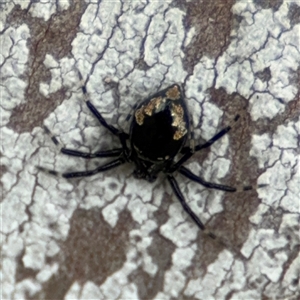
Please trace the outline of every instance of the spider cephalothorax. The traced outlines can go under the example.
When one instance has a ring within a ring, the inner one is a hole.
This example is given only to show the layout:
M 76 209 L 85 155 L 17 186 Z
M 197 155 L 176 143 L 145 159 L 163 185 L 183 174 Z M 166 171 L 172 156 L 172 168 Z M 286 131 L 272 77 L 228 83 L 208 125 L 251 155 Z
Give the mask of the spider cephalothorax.
M 96 109 L 87 97 L 86 87 L 82 85 L 82 90 L 86 98 L 85 100 L 88 107 L 98 120 L 100 124 L 120 138 L 121 147 L 105 151 L 100 151 L 93 153 L 86 153 L 62 147 L 61 151 L 63 154 L 85 158 L 108 157 L 116 157 L 115 159 L 93 170 L 62 173 L 61 176 L 69 178 L 88 176 L 111 169 L 115 168 L 124 163 L 133 163 L 135 167 L 133 174 L 136 179 L 143 179 L 153 183 L 160 172 L 164 172 L 174 192 L 184 209 L 191 217 L 200 229 L 204 230 L 205 227 L 196 214 L 190 208 L 186 202 L 180 190 L 177 182 L 173 174 L 178 172 L 191 180 L 201 184 L 206 187 L 231 192 L 237 191 L 236 187 L 232 187 L 208 182 L 192 172 L 183 165 L 194 153 L 210 146 L 216 141 L 226 134 L 231 128 L 231 126 L 227 126 L 205 143 L 194 146 L 194 143 L 187 143 L 191 141 L 190 134 L 190 124 L 183 92 L 178 84 L 174 84 L 154 94 L 141 102 L 135 109 L 132 118 L 129 134 L 122 131 L 107 123 L 100 113 Z M 46 126 L 45 130 L 51 137 L 53 142 L 57 145 L 59 144 L 58 140 L 51 134 Z M 38 166 L 39 170 L 45 171 L 53 175 L 58 175 L 57 171 L 47 170 Z M 252 188 L 248 186 L 243 188 L 243 190 L 248 190 Z M 234 119 L 236 122 L 239 118 L 238 114 Z M 215 237 L 212 233 L 211 237 Z

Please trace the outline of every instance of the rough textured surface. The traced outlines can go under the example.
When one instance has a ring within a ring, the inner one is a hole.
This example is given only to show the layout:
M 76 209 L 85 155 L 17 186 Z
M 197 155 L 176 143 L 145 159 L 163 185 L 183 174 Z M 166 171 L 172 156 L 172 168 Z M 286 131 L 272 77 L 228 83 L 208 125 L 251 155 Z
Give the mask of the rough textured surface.
M 299 299 L 299 212 L 300 182 L 299 161 L 300 155 L 299 84 L 300 80 L 299 15 L 299 2 L 271 1 L 218 1 L 196 6 L 194 1 L 140 1 L 51 1 L 42 3 L 8 2 L 1 6 L 1 173 L 2 198 L 1 203 L 2 299 L 284 299 Z M 42 124 L 46 124 L 62 143 L 77 150 L 90 151 L 109 149 L 119 146 L 119 141 L 98 124 L 85 105 L 76 68 L 82 73 L 92 102 L 108 121 L 117 127 L 129 130 L 125 118 L 136 102 L 173 83 L 182 84 L 198 141 L 207 140 L 240 113 L 241 119 L 231 132 L 211 147 L 195 155 L 185 165 L 207 180 L 230 185 L 269 184 L 265 188 L 231 194 L 207 189 L 176 174 L 188 203 L 210 230 L 223 239 L 226 247 L 203 235 L 182 209 L 162 175 L 152 184 L 132 178 L 133 167 L 129 164 L 88 178 L 72 180 L 52 177 L 37 171 L 35 165 L 60 171 L 93 169 L 110 159 L 83 160 L 62 155 L 42 130 Z

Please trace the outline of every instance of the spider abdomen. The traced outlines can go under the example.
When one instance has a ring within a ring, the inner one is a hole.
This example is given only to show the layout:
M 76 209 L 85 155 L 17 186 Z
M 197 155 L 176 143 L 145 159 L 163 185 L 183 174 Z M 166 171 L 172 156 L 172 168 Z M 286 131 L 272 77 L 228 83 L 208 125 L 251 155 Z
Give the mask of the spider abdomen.
M 61 153 L 72 156 L 81 157 L 87 159 L 106 157 L 115 157 L 115 159 L 110 161 L 91 170 L 67 172 L 60 174 L 54 170 L 49 170 L 42 167 L 37 167 L 38 170 L 57 176 L 60 175 L 65 178 L 73 178 L 77 177 L 90 176 L 113 169 L 127 162 L 132 162 L 135 166 L 133 174 L 137 179 L 143 179 L 153 183 L 160 172 L 165 173 L 171 187 L 181 204 L 183 208 L 191 217 L 200 229 L 205 230 L 205 226 L 198 217 L 191 209 L 185 200 L 181 192 L 173 173 L 177 171 L 183 176 L 208 188 L 212 188 L 233 193 L 239 189 L 206 181 L 199 176 L 195 174 L 183 165 L 195 152 L 210 146 L 231 130 L 231 126 L 225 127 L 205 143 L 192 146 L 193 137 L 190 137 L 190 147 L 185 147 L 184 151 L 180 151 L 189 137 L 190 123 L 189 125 L 188 114 L 185 104 L 183 95 L 178 84 L 173 84 L 167 88 L 153 95 L 142 102 L 135 111 L 130 129 L 130 135 L 122 131 L 107 123 L 101 114 L 90 101 L 87 96 L 86 86 L 82 86 L 82 90 L 85 95 L 87 106 L 102 126 L 120 139 L 121 147 L 92 153 L 80 151 L 63 147 L 60 148 Z M 47 127 L 44 127 L 45 131 L 51 138 L 55 145 L 58 146 L 59 142 L 51 133 Z M 215 238 L 214 234 L 207 232 L 210 237 Z M 175 156 L 180 153 L 181 157 L 177 160 Z M 235 123 L 239 118 L 238 114 L 234 119 Z M 244 187 L 243 190 L 249 190 L 249 187 Z M 128 138 L 130 143 L 131 149 L 128 146 Z M 257 187 L 262 187 L 267 186 L 264 184 Z M 82 80 L 80 72 L 78 77 Z
M 185 143 L 188 135 L 189 125 L 187 111 L 180 88 L 176 83 L 166 89 L 161 91 L 146 99 L 139 105 L 135 111 L 131 126 L 130 136 L 132 149 L 136 152 L 138 157 L 154 162 L 173 159 Z

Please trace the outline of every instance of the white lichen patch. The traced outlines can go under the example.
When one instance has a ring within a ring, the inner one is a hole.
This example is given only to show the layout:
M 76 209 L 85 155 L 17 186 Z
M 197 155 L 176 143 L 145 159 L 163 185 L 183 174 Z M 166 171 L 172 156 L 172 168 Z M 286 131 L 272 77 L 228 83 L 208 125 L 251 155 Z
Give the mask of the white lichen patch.
M 76 82 L 76 70 L 74 70 L 74 63 L 75 63 L 74 59 L 63 58 L 59 62 L 52 56 L 48 54 L 45 58 L 44 63 L 45 67 L 50 70 L 51 76 L 51 82 L 44 82 L 40 83 L 40 88 L 39 86 L 40 93 L 46 97 L 56 92 L 63 87 L 69 90 L 67 94 L 70 94 L 70 90 L 74 85 L 79 87 L 78 82 Z
M 255 4 L 239 2 L 233 6 L 233 12 L 243 18 L 241 26 L 232 35 L 233 40 L 228 48 L 218 60 L 217 66 L 218 74 L 216 86 L 225 88 L 229 94 L 236 91 L 248 99 L 250 96 L 250 111 L 253 121 L 262 118 L 267 118 L 272 119 L 278 114 L 284 111 L 285 104 L 293 100 L 297 93 L 297 86 L 289 81 L 295 74 L 296 69 L 300 61 L 300 57 L 299 40 L 299 24 L 291 26 L 287 16 L 287 11 L 291 5 L 285 1 L 275 14 L 271 9 L 256 11 Z M 254 79 L 255 73 L 262 71 L 266 68 L 270 69 L 271 77 L 267 85 L 258 78 Z M 234 78 L 238 78 L 237 82 Z
M 223 283 L 229 276 L 232 271 L 233 270 L 238 272 L 238 268 L 232 266 L 233 262 L 233 256 L 227 251 L 223 251 L 219 256 L 217 260 L 209 266 L 206 274 L 201 278 L 193 279 L 189 280 L 189 281 L 184 292 L 184 294 L 190 297 L 194 297 L 196 299 L 215 299 L 217 293 L 218 298 L 222 298 L 224 292 L 221 287 Z M 239 282 L 239 279 L 235 277 L 235 281 Z M 236 282 L 232 282 L 233 284 Z
M 29 27 L 25 24 L 17 27 L 10 27 L 6 29 L 0 37 L 1 49 L 0 59 L 1 63 L 1 100 L 0 104 L 1 108 L 1 126 L 5 126 L 9 120 L 11 110 L 21 103 L 24 103 L 24 94 L 27 84 L 25 81 L 20 78 L 26 70 L 26 64 L 28 60 L 28 49 L 26 45 L 27 40 L 30 36 Z
M 192 243 L 196 239 L 197 235 L 198 228 L 193 224 L 184 221 L 187 215 L 179 214 L 177 213 L 180 207 L 180 203 L 175 203 L 170 205 L 168 213 L 169 215 L 169 221 L 160 227 L 160 233 L 164 236 L 172 241 L 176 246 L 181 247 L 186 247 Z
M 275 210 L 283 211 L 286 213 L 282 216 L 279 233 L 272 229 L 253 229 L 242 249 L 242 252 L 245 256 L 250 258 L 249 265 L 253 278 L 259 278 L 263 273 L 271 282 L 267 290 L 269 295 L 273 296 L 279 293 L 285 295 L 291 295 L 295 290 L 295 285 L 294 281 L 297 277 L 294 270 L 293 264 L 289 266 L 289 274 L 293 274 L 286 278 L 283 290 L 279 280 L 285 267 L 284 265 L 288 259 L 288 253 L 283 249 L 288 248 L 292 248 L 299 243 L 299 222 L 299 196 L 300 192 L 299 185 L 299 135 L 300 137 L 299 118 L 295 122 L 291 121 L 283 125 L 279 125 L 276 131 L 272 136 L 265 134 L 258 136 L 253 136 L 252 143 L 252 149 L 250 154 L 257 158 L 260 168 L 267 167 L 258 180 L 258 183 L 266 182 L 269 186 L 259 192 L 262 203 L 250 220 L 259 226 L 260 223 Z M 275 251 L 276 254 L 270 256 L 270 251 Z M 257 269 L 258 264 L 261 267 Z
M 272 137 L 266 135 L 258 136 L 254 136 L 252 142 L 253 147 L 250 154 L 258 159 L 260 167 L 268 166 L 267 170 L 259 177 L 259 183 L 265 182 L 269 185 L 264 189 L 259 191 L 263 202 L 276 208 L 280 206 L 285 210 L 296 213 L 299 212 L 299 177 L 299 155 L 298 151 L 299 137 L 300 134 L 299 127 L 300 122 L 299 119 L 295 122 L 290 122 L 285 125 L 280 125 Z
M 55 3 L 43 0 L 42 1 L 33 3 L 26 9 L 29 9 L 29 13 L 34 17 L 40 18 L 44 20 L 44 21 L 48 21 L 51 17 L 52 16 L 59 11 L 67 10 L 71 3 L 67 0 L 60 0 Z

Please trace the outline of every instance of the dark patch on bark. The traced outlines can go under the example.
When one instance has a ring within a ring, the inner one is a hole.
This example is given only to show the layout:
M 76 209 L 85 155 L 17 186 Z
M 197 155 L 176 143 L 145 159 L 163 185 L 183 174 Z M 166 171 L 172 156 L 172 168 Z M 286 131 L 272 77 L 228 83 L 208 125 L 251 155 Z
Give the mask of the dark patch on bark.
M 52 15 L 48 21 L 44 21 L 43 19 L 34 17 L 26 10 L 22 10 L 17 4 L 7 18 L 7 26 L 18 26 L 25 23 L 29 28 L 31 37 L 27 41 L 27 46 L 29 49 L 29 55 L 27 65 L 28 66 L 27 73 L 23 75 L 23 80 L 27 80 L 27 86 L 24 97 L 26 101 L 14 108 L 8 124 L 8 127 L 19 133 L 26 132 L 30 132 L 34 127 L 42 125 L 44 119 L 58 106 L 62 103 L 66 96 L 66 88 L 62 88 L 46 97 L 40 93 L 39 86 L 41 82 L 50 82 L 51 76 L 49 69 L 45 67 L 44 62 L 46 54 L 50 54 L 57 60 L 70 55 L 72 46 L 71 44 L 77 33 L 79 22 L 87 4 L 82 1 L 77 1 L 66 10 L 58 12 Z
M 36 300 L 37 298 L 50 299 L 63 299 L 74 282 L 76 281 L 83 286 L 87 281 L 91 281 L 100 286 L 110 275 L 114 273 L 122 267 L 126 260 L 126 251 L 129 239 L 128 232 L 132 229 L 133 223 L 130 213 L 126 211 L 120 212 L 118 223 L 112 229 L 102 217 L 101 209 L 96 208 L 88 210 L 80 209 L 76 210 L 72 217 L 70 224 L 70 229 L 67 240 L 62 244 L 60 253 L 51 259 L 53 261 L 58 261 L 60 266 L 58 273 L 45 283 L 43 295 L 37 295 Z
M 254 0 L 253 3 L 260 7 L 264 9 L 272 9 L 273 11 L 277 11 L 282 4 L 283 2 L 283 0 Z
M 290 3 L 289 11 L 288 13 L 288 17 L 290 20 L 291 25 L 293 26 L 300 23 L 300 9 L 299 5 L 298 5 L 294 3 Z
M 170 241 L 161 236 L 157 230 L 152 233 L 153 241 L 148 250 L 149 255 L 152 257 L 153 263 L 158 266 L 157 272 L 153 278 L 141 268 L 138 269 L 130 275 L 130 280 L 137 285 L 138 289 L 139 299 L 153 299 L 158 292 L 163 291 L 164 283 L 164 277 L 165 273 L 170 267 L 172 263 L 172 255 L 176 248 L 174 244 Z
M 194 67 L 204 55 L 213 58 L 218 57 L 230 43 L 230 34 L 234 25 L 235 20 L 231 11 L 231 7 L 235 3 L 233 0 L 217 1 L 206 1 L 201 4 L 197 1 L 185 2 L 187 1 L 178 0 L 173 4 L 187 12 L 184 23 L 187 33 L 193 26 L 195 29 L 195 34 L 188 46 L 183 49 L 185 56 L 183 62 L 184 66 L 190 75 L 193 71 Z
M 271 72 L 269 67 L 266 68 L 261 71 L 256 73 L 255 76 L 259 78 L 262 82 L 267 82 L 271 79 L 272 75 L 271 77 Z

